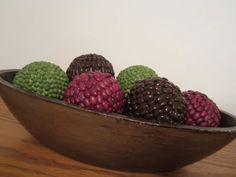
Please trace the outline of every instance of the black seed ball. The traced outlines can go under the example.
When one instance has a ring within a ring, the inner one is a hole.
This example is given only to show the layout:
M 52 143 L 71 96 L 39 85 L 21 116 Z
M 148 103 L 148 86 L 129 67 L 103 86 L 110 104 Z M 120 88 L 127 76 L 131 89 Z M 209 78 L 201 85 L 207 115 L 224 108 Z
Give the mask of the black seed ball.
M 72 80 L 74 77 L 76 75 L 87 72 L 92 71 L 99 71 L 105 73 L 109 73 L 113 75 L 114 77 L 114 72 L 112 64 L 102 56 L 101 55 L 93 54 L 88 54 L 86 55 L 82 55 L 74 59 L 69 66 L 66 72 L 70 80 Z
M 131 90 L 129 95 L 127 99 L 126 114 L 131 116 L 144 118 L 145 119 L 154 121 L 160 123 L 181 124 L 185 123 L 187 114 L 187 108 L 185 100 L 179 88 L 165 78 L 151 77 L 144 80 L 136 82 L 135 86 Z

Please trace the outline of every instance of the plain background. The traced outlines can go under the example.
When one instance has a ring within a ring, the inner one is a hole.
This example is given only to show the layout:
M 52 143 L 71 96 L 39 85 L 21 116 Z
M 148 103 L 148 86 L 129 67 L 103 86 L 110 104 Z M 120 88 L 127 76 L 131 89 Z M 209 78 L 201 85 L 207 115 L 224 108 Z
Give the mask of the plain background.
M 82 54 L 91 53 L 101 54 L 113 63 L 117 75 L 119 71 L 130 65 L 141 64 L 151 67 L 156 70 L 159 76 L 165 77 L 176 84 L 183 90 L 197 90 L 205 93 L 216 102 L 219 107 L 236 115 L 236 25 L 236 0 L 230 0 L 117 0 L 13 0 L 0 0 L 0 69 L 15 68 L 20 68 L 26 64 L 38 60 L 46 60 L 58 64 L 65 70 L 74 58 Z

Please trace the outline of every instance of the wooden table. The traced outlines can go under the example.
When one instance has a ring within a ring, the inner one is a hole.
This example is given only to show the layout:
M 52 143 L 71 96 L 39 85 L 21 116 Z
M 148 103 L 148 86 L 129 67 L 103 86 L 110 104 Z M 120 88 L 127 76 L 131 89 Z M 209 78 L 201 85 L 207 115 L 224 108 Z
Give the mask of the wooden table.
M 51 150 L 39 144 L 15 119 L 3 102 L 0 97 L 0 177 L 79 177 L 151 177 L 236 177 L 236 140 L 220 151 L 211 156 L 192 165 L 186 167 L 174 172 L 153 174 L 135 173 L 129 173 L 109 170 L 100 168 L 86 164 L 70 159 Z

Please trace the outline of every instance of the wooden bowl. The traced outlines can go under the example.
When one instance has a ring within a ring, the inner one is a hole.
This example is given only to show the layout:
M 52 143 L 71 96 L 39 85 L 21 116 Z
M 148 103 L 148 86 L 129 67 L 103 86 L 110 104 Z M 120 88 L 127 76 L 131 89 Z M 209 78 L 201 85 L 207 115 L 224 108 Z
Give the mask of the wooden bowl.
M 3 99 L 10 110 L 14 115 L 22 124 L 39 142 L 56 151 L 77 160 L 102 167 L 126 171 L 152 172 L 161 171 L 170 171 L 195 162 L 215 152 L 223 147 L 233 140 L 236 136 L 236 121 L 235 117 L 223 111 L 221 112 L 222 118 L 222 122 L 220 128 L 205 128 L 189 126 L 173 126 L 136 120 L 131 117 L 117 114 L 111 114 L 84 109 L 61 101 L 40 96 L 34 94 L 15 87 L 11 83 L 17 70 L 0 71 L 0 92 Z

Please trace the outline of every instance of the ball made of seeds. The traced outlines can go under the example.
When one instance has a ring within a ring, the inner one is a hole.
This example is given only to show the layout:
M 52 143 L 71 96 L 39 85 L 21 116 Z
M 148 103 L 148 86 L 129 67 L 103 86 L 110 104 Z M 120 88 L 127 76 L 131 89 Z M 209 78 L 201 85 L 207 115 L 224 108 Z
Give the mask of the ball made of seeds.
M 134 85 L 136 81 L 142 80 L 148 77 L 157 76 L 156 72 L 150 68 L 146 66 L 140 65 L 133 65 L 135 66 L 131 66 L 121 71 L 118 76 L 117 79 L 120 84 L 122 88 L 125 93 L 126 97 L 129 94 L 130 90 Z
M 123 106 L 125 102 L 124 92 L 122 91 L 120 86 L 119 84 L 112 75 L 108 73 L 96 72 L 86 72 L 88 73 L 83 73 L 80 75 L 76 75 L 69 85 L 65 92 L 64 96 L 64 100 L 68 103 L 79 105 L 79 106 L 97 110 L 99 111 L 114 112 L 122 113 L 123 111 Z
M 20 70 L 19 70 L 14 78 L 13 83 L 16 86 L 23 89 L 37 94 L 40 95 L 52 98 L 61 99 L 63 98 L 63 94 L 65 89 L 67 86 L 69 81 L 67 76 L 65 72 L 58 66 L 52 63 L 43 61 L 37 61 L 29 64 L 25 66 Z
M 136 117 L 139 117 L 160 123 L 181 124 L 185 123 L 186 118 L 187 114 L 187 107 L 183 96 L 179 88 L 164 78 L 155 77 L 151 77 L 137 82 L 131 90 L 127 98 L 126 113 L 128 115 Z
M 210 127 L 217 127 L 221 124 L 220 123 L 221 118 L 219 109 L 215 103 L 204 94 L 200 92 L 194 91 L 188 90 L 190 91 L 183 92 L 184 97 L 185 97 L 188 108 L 188 111 L 186 124 L 189 125 L 195 126 Z
M 103 56 L 95 54 L 85 54 L 87 55 L 82 55 L 74 59 L 70 64 L 66 72 L 70 80 L 72 80 L 74 76 L 75 76 L 82 73 L 92 71 L 99 71 L 105 73 L 109 73 L 113 76 L 114 76 L 114 72 L 112 64 L 106 59 Z

